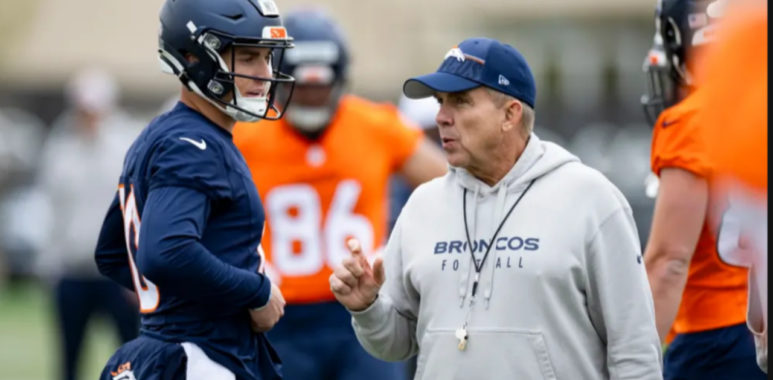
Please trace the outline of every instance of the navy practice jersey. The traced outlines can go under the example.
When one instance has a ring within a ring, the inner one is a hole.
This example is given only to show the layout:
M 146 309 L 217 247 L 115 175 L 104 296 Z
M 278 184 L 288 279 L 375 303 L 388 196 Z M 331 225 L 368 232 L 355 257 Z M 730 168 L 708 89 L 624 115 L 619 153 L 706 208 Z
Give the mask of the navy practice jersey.
M 262 260 L 258 252 L 265 216 L 259 197 L 243 158 L 233 143 L 231 134 L 182 103 L 178 103 L 171 111 L 156 118 L 143 131 L 127 152 L 117 194 L 107 213 L 96 248 L 96 259 L 100 272 L 137 293 L 142 314 L 141 334 L 171 342 L 194 342 L 213 359 L 235 372 L 238 378 L 271 378 L 271 372 L 278 369 L 278 361 L 264 336 L 251 331 L 248 309 L 263 306 L 270 297 L 270 282 L 259 270 Z

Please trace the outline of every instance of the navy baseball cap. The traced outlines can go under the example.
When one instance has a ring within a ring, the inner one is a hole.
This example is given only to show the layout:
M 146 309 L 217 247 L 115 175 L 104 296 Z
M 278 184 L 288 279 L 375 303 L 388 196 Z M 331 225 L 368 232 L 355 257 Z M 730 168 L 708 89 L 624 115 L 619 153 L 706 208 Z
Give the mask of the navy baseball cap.
M 524 57 L 514 47 L 489 38 L 469 38 L 447 52 L 442 63 L 435 73 L 414 77 L 406 80 L 403 86 L 403 93 L 410 98 L 421 98 L 433 96 L 435 92 L 456 92 L 465 91 L 482 85 L 516 98 L 534 108 L 536 93 L 535 81 L 531 71 Z

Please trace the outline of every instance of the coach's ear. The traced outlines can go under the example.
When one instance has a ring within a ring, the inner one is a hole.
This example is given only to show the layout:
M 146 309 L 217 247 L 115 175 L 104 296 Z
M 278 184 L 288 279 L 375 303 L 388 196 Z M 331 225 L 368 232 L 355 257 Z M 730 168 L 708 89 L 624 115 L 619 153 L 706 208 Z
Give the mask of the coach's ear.
M 505 102 L 504 107 L 505 116 L 502 128 L 503 128 L 503 131 L 507 132 L 513 129 L 518 128 L 521 122 L 523 111 L 523 106 L 520 101 L 510 98 Z

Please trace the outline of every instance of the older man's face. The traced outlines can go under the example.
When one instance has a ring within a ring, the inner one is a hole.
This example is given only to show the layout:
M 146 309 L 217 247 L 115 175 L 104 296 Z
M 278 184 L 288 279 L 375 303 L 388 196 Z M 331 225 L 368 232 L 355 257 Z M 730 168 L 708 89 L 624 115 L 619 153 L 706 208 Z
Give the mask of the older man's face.
M 484 167 L 491 157 L 495 147 L 501 143 L 502 135 L 501 125 L 504 118 L 503 110 L 497 107 L 485 88 L 478 87 L 468 91 L 452 93 L 436 93 L 436 97 L 441 107 L 437 115 L 436 120 L 442 147 L 446 153 L 449 164 L 467 169 Z

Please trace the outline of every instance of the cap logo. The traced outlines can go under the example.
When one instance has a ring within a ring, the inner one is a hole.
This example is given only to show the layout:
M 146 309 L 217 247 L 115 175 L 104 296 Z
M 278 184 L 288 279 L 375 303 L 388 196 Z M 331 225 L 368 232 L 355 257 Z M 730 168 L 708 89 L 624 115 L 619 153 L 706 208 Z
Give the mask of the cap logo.
M 450 57 L 453 57 L 457 59 L 457 61 L 462 62 L 466 60 L 464 53 L 458 47 L 454 47 L 448 51 L 444 56 L 444 60 Z
M 498 84 L 504 86 L 508 86 L 510 85 L 510 81 L 504 76 L 500 74 L 498 78 Z

